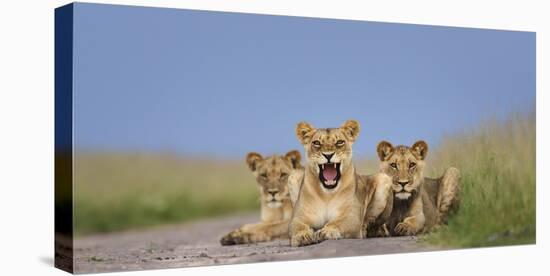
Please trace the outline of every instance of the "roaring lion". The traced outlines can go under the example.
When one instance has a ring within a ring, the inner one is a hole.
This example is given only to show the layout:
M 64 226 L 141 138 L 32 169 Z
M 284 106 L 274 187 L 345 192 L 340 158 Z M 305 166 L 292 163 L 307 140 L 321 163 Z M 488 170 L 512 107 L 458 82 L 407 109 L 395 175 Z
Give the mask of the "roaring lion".
M 447 169 L 442 177 L 436 179 L 424 177 L 425 160 L 428 150 L 428 144 L 423 141 L 417 141 L 410 147 L 401 145 L 394 147 L 389 142 L 383 141 L 377 145 L 377 152 L 380 159 L 380 171 L 390 176 L 392 180 L 393 200 L 390 218 L 383 227 L 392 235 L 413 235 L 426 232 L 445 223 L 449 212 L 456 209 L 459 203 L 460 177 L 459 170 L 452 167 Z
M 220 241 L 222 245 L 229 245 L 269 241 L 278 238 L 283 238 L 288 237 L 288 227 L 292 214 L 292 205 L 290 200 L 289 189 L 287 185 L 288 179 L 295 170 L 299 171 L 303 169 L 300 162 L 302 157 L 299 152 L 294 150 L 289 152 L 285 156 L 274 155 L 264 158 L 260 154 L 253 152 L 247 154 L 246 163 L 255 176 L 261 199 L 261 222 L 253 224 L 246 224 L 239 228 L 225 235 Z
M 365 220 L 375 220 L 387 207 L 385 200 L 391 193 L 391 179 L 386 175 L 381 173 L 370 176 L 361 176 L 357 174 L 352 163 L 352 146 L 359 134 L 359 123 L 353 120 L 348 120 L 340 128 L 327 128 L 317 129 L 308 123 L 302 122 L 297 125 L 296 132 L 298 139 L 304 147 L 307 158 L 307 164 L 303 173 L 293 175 L 289 183 L 294 210 L 289 229 L 290 240 L 291 246 L 304 246 L 320 242 L 329 239 L 352 238 L 363 238 L 365 234 Z

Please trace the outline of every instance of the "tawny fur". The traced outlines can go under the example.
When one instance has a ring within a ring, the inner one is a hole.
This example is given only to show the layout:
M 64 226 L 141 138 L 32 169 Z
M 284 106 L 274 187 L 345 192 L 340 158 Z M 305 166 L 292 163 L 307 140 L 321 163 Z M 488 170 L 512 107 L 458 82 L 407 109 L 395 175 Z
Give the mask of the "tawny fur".
M 427 232 L 445 223 L 449 213 L 457 208 L 459 203 L 460 175 L 458 169 L 452 167 L 446 170 L 443 176 L 436 179 L 424 177 L 425 160 L 428 150 L 428 145 L 423 141 L 418 141 L 412 147 L 402 146 L 393 147 L 389 142 L 381 141 L 378 146 L 377 150 L 380 160 L 380 171 L 390 176 L 392 180 L 393 199 L 391 205 L 391 214 L 385 223 L 377 222 L 372 225 L 378 229 L 372 233 L 377 236 L 394 235 L 414 235 Z
M 225 235 L 220 241 L 222 245 L 228 245 L 264 242 L 279 238 L 288 238 L 288 228 L 292 213 L 292 207 L 289 190 L 287 183 L 290 176 L 297 173 L 294 171 L 304 171 L 300 163 L 301 157 L 299 151 L 290 151 L 284 156 L 275 155 L 265 158 L 257 153 L 250 153 L 247 155 L 246 162 L 256 178 L 257 185 L 260 193 L 261 211 L 261 221 L 253 224 L 247 224 Z

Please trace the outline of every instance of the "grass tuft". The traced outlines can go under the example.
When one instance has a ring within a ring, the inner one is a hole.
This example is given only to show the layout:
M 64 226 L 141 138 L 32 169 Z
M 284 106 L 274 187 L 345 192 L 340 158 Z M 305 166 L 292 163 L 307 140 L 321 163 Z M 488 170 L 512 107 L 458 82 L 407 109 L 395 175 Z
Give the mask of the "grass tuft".
M 442 174 L 447 167 L 454 166 L 461 170 L 461 202 L 459 211 L 450 218 L 448 226 L 426 236 L 425 241 L 436 245 L 462 247 L 476 247 L 536 243 L 536 224 L 535 137 L 535 113 L 528 115 L 515 115 L 506 122 L 493 121 L 482 123 L 478 129 L 450 137 L 446 137 L 440 147 L 431 154 L 428 175 L 436 176 Z

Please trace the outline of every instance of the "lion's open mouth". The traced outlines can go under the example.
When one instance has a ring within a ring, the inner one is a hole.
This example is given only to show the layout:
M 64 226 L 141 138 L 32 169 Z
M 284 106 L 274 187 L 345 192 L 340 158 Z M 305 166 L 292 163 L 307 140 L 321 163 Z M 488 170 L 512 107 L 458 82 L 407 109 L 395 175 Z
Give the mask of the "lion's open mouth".
M 324 188 L 329 189 L 334 189 L 337 185 L 341 175 L 340 174 L 340 163 L 327 163 L 319 165 L 320 172 L 319 173 L 319 178 Z

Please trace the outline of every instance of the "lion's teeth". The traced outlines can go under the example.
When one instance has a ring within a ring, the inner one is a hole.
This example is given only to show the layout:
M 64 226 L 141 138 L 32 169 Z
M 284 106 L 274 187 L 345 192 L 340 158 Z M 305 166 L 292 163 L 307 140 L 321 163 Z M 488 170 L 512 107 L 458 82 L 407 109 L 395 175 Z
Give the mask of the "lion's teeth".
M 322 164 L 322 168 L 324 171 L 325 168 L 325 164 Z

